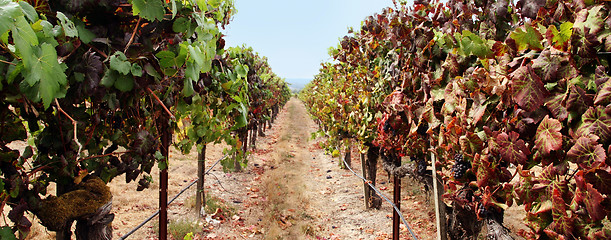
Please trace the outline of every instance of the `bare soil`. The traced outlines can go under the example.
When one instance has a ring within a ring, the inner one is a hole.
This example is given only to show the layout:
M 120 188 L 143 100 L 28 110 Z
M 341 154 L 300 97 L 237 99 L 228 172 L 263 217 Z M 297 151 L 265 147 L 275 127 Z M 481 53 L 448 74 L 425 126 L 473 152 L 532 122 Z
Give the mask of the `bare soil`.
M 170 222 L 183 221 L 195 226 L 195 239 L 389 239 L 392 234 L 392 206 L 385 202 L 379 210 L 366 210 L 363 199 L 363 182 L 348 171 L 339 167 L 339 159 L 326 155 L 319 145 L 323 138 L 311 139 L 311 133 L 318 129 L 307 113 L 302 102 L 292 98 L 281 112 L 271 128 L 265 131 L 266 137 L 259 137 L 256 146 L 249 156 L 248 166 L 244 171 L 235 173 L 224 173 L 218 164 L 205 179 L 205 192 L 229 207 L 224 213 L 208 214 L 200 219 L 194 207 L 195 187 L 190 188 L 170 205 L 168 212 Z M 109 184 L 113 193 L 114 239 L 118 239 L 140 223 L 157 210 L 158 202 L 158 171 L 156 167 L 152 174 L 154 181 L 148 189 L 137 193 L 135 183 L 126 184 L 122 176 L 114 180 Z M 427 193 L 417 184 L 408 179 L 403 179 L 401 211 L 420 239 L 433 239 L 435 230 L 433 205 L 426 197 Z M 195 150 L 186 156 L 173 149 L 170 153 L 169 180 L 169 197 L 173 196 L 197 178 L 197 154 Z M 158 239 L 156 231 L 158 223 L 156 218 L 126 239 Z M 206 167 L 210 166 L 223 155 L 224 144 L 209 145 L 206 155 Z M 376 184 L 386 196 L 392 196 L 392 186 L 386 173 L 380 170 Z M 53 239 L 54 234 L 39 226 L 35 226 L 30 239 Z M 353 151 L 352 165 L 355 171 L 361 173 L 359 154 Z M 401 225 L 402 239 L 409 239 L 407 228 Z

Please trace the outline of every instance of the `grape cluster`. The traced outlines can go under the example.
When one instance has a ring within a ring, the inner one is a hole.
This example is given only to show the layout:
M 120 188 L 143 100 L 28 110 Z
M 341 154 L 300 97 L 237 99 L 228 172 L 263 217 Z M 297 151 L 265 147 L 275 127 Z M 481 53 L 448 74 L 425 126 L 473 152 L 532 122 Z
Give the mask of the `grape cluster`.
M 456 161 L 452 168 L 452 172 L 455 179 L 459 179 L 463 177 L 467 170 L 468 170 L 472 167 L 470 162 L 464 160 L 464 156 L 461 154 L 456 154 L 454 158 L 455 162 Z
M 416 160 L 416 173 L 421 176 L 424 176 L 426 172 L 427 164 L 425 160 L 424 162 L 424 159 L 419 158 L 417 159 Z

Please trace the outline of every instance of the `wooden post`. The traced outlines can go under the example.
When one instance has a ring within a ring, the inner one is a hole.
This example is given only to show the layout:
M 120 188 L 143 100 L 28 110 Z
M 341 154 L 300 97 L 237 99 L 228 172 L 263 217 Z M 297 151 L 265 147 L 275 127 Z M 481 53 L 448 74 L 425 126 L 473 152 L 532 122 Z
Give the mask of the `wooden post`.
M 364 181 L 364 200 L 366 209 L 368 209 L 370 208 L 369 199 L 371 194 L 370 192 L 370 188 L 366 181 L 365 183 Z M 366 168 L 367 170 L 365 155 L 366 154 L 362 153 L 361 152 L 360 157 L 362 168 L 362 176 L 367 179 Z
M 401 180 L 399 177 L 395 176 L 393 178 L 394 189 L 393 193 L 393 197 L 394 203 L 399 210 L 400 210 L 401 190 Z M 398 213 L 393 208 L 393 240 L 399 240 L 400 226 L 400 218 Z
M 168 222 L 167 213 L 168 199 L 168 195 L 167 191 L 168 187 L 168 175 L 169 153 L 169 148 L 171 136 L 170 127 L 167 122 L 168 120 L 162 118 L 161 123 L 161 129 L 164 129 L 161 136 L 161 152 L 165 158 L 163 161 L 165 161 L 165 168 L 161 170 L 160 175 L 159 202 L 159 240 L 167 240 L 168 230 L 167 232 Z
M 347 144 L 348 144 L 344 159 L 347 165 L 347 167 L 352 167 L 351 162 L 351 155 L 352 145 L 350 140 L 349 139 Z
M 203 145 L 201 150 L 198 154 L 198 179 L 196 191 L 196 206 L 195 206 L 197 213 L 198 211 L 198 216 L 202 216 L 202 207 L 205 207 L 205 198 L 204 185 L 205 175 L 204 173 L 205 165 L 206 145 Z
M 433 185 L 433 189 L 434 195 L 436 223 L 437 229 L 436 235 L 439 240 L 447 240 L 447 233 L 445 217 L 446 217 L 445 204 L 442 205 L 442 199 L 443 191 L 439 191 L 439 187 L 443 188 L 437 179 L 436 168 L 436 160 L 435 156 L 433 152 L 431 152 L 432 171 Z

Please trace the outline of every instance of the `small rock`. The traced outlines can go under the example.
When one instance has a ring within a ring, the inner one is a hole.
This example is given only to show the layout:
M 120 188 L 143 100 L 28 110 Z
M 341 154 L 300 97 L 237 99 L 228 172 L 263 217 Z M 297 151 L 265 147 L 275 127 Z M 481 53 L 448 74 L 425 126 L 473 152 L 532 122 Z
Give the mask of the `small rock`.
M 332 171 L 333 170 L 327 170 L 326 172 L 328 173 Z
M 327 179 L 332 179 L 332 176 L 326 176 Z

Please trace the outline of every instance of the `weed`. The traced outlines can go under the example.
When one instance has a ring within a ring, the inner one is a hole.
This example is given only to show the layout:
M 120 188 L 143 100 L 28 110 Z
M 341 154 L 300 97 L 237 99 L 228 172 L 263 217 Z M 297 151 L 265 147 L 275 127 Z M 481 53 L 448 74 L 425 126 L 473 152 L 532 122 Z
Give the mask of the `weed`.
M 236 209 L 228 205 L 221 199 L 217 197 L 207 194 L 206 197 L 206 201 L 205 212 L 208 214 L 212 214 L 216 212 L 218 208 L 219 209 L 223 212 L 226 217 L 229 217 L 235 214 Z
M 173 238 L 174 239 L 185 239 L 186 236 L 191 236 L 192 239 L 193 234 L 196 233 L 201 232 L 201 230 L 198 222 L 192 222 L 185 220 L 178 220 L 176 221 L 170 221 L 170 222 L 168 226 L 168 232 Z

